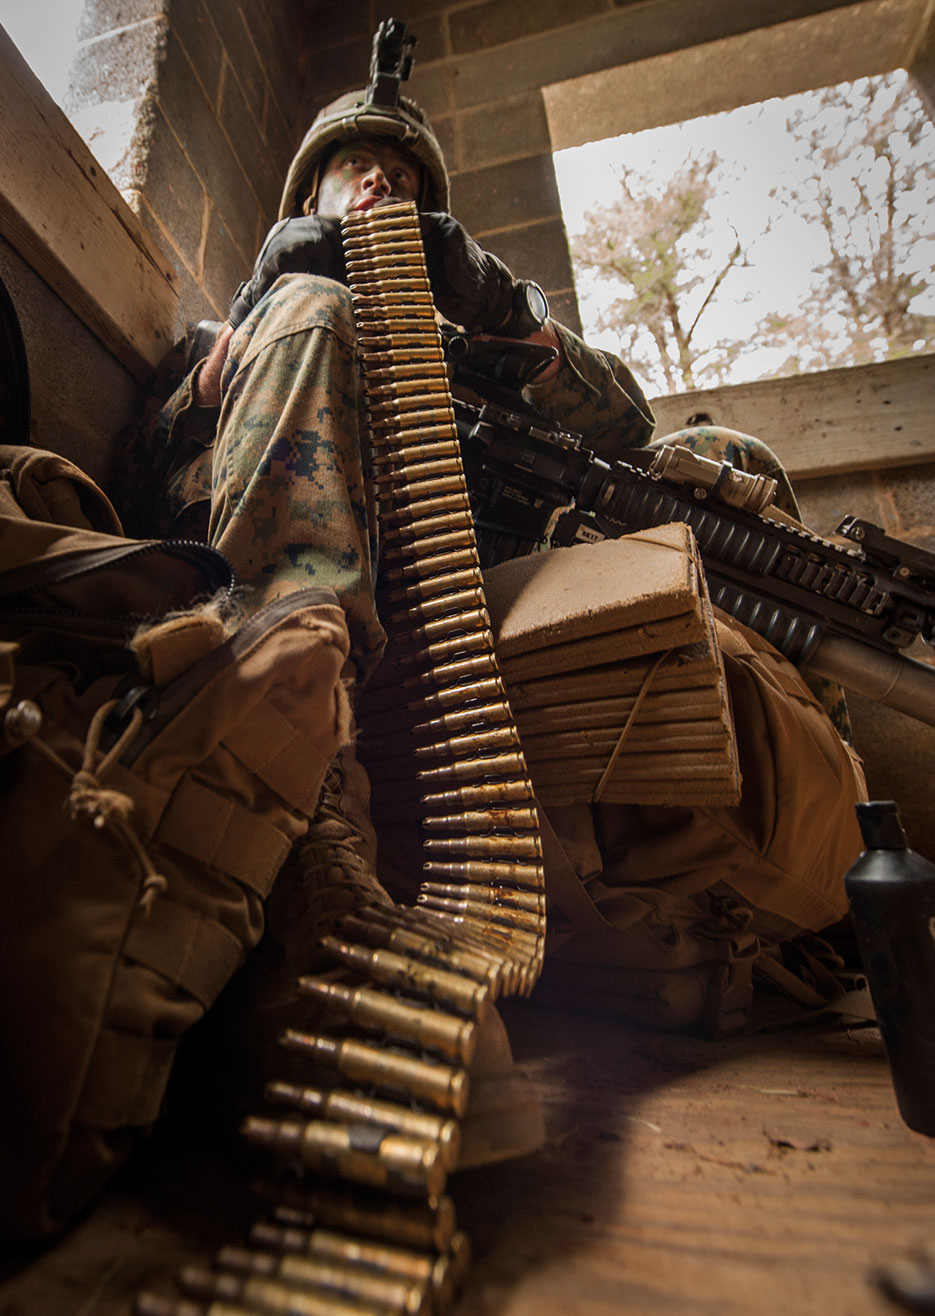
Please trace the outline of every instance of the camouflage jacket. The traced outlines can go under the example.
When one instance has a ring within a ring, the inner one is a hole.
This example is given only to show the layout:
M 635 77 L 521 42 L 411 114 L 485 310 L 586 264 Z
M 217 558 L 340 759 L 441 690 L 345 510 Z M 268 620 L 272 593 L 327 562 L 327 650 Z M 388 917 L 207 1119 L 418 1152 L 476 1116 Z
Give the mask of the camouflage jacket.
M 211 498 L 211 454 L 221 409 L 195 406 L 193 391 L 198 366 L 183 378 L 163 406 L 150 405 L 148 418 L 137 429 L 124 435 L 115 491 L 128 534 L 180 536 L 187 528 L 166 512 Z M 585 445 L 605 460 L 619 458 L 625 449 L 645 445 L 653 435 L 654 420 L 645 395 L 628 367 L 617 357 L 588 347 L 577 334 L 556 323 L 564 358 L 556 375 L 546 382 L 526 387 L 522 400 L 539 414 L 567 430 L 581 435 Z M 179 377 L 178 358 L 149 385 L 149 398 L 165 397 Z M 175 364 L 175 380 L 171 379 L 171 365 Z

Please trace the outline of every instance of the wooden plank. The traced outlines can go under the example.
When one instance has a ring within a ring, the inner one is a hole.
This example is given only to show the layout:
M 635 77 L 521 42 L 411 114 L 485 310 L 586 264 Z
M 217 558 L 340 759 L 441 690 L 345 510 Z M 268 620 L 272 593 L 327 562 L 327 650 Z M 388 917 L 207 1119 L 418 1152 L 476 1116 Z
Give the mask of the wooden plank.
M 476 1257 L 453 1316 L 737 1316 L 789 1312 L 793 1316 L 895 1316 L 897 1311 L 873 1281 L 874 1268 L 894 1264 L 935 1237 L 935 1141 L 907 1129 L 898 1116 L 878 1030 L 801 1026 L 713 1042 L 628 1027 L 618 1019 L 568 1012 L 552 999 L 542 1006 L 508 1001 L 502 1006 L 516 1059 L 541 1100 L 548 1138 L 542 1150 L 517 1160 L 454 1175 L 448 1185 Z M 247 1196 L 248 1173 L 225 1141 L 205 1099 L 200 1111 L 179 1105 L 91 1214 L 42 1253 L 7 1254 L 0 1262 L 0 1310 L 55 1316 L 127 1316 L 140 1289 L 176 1296 L 173 1278 L 186 1263 L 205 1267 L 218 1246 L 240 1240 L 263 1208 Z
M 0 230 L 21 255 L 136 377 L 144 380 L 171 345 L 178 302 L 177 277 L 61 110 L 54 104 L 4 30 L 0 27 Z
M 657 419 L 656 435 L 662 436 L 685 426 L 690 417 L 705 413 L 717 424 L 758 436 L 774 449 L 793 478 L 798 480 L 865 470 L 877 470 L 935 461 L 935 354 L 922 354 L 899 360 L 655 398 L 651 403 Z

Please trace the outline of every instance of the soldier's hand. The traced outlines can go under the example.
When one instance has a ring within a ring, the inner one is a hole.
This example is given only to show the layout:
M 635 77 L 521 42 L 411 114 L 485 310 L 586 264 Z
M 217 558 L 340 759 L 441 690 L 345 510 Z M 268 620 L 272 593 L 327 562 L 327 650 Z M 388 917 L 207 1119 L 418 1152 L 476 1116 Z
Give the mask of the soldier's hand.
M 271 229 L 257 258 L 251 279 L 239 287 L 231 305 L 229 319 L 232 326 L 237 327 L 283 273 L 312 273 L 347 283 L 339 220 L 312 215 L 283 219 Z
M 420 221 L 428 273 L 436 306 L 451 323 L 469 329 L 493 332 L 500 328 L 510 316 L 515 282 L 510 270 L 496 257 L 484 250 L 453 217 L 445 213 L 422 213 Z

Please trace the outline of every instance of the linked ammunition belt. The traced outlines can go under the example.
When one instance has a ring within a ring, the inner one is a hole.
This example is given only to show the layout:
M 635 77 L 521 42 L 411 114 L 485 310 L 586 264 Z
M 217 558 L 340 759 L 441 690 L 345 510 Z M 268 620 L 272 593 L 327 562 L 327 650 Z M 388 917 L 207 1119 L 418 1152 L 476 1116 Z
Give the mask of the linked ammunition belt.
M 459 1120 L 467 1110 L 470 1065 L 491 1004 L 501 992 L 529 992 L 541 969 L 545 930 L 544 876 L 534 796 L 494 653 L 453 412 L 415 206 L 396 204 L 345 218 L 343 228 L 373 447 L 389 631 L 403 651 L 406 727 L 417 738 L 424 809 L 426 874 L 416 906 L 369 906 L 344 919 L 321 946 L 335 963 L 335 973 L 300 980 L 299 990 L 336 1022 L 326 1030 L 287 1033 L 285 1047 L 309 1060 L 309 1083 L 275 1082 L 267 1095 L 283 1113 L 248 1119 L 246 1138 L 277 1155 L 282 1173 L 263 1192 L 271 1198 L 270 1215 L 254 1227 L 249 1247 L 223 1247 L 210 1268 L 188 1268 L 179 1277 L 182 1301 L 146 1294 L 138 1302 L 140 1316 L 232 1316 L 273 1311 L 325 1316 L 372 1312 L 439 1313 L 452 1301 L 469 1250 L 444 1187 L 459 1155 Z

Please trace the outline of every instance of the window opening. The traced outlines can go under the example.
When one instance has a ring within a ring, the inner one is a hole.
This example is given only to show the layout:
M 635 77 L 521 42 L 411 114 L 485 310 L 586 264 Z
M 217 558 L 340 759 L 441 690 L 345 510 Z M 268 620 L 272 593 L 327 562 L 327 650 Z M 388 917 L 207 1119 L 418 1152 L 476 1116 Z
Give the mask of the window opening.
M 136 98 L 87 102 L 86 97 L 75 97 L 69 74 L 80 44 L 78 33 L 86 0 L 10 0 L 0 0 L 0 23 L 49 94 L 67 116 L 75 130 L 93 152 L 96 159 L 119 188 L 127 188 L 126 157 L 135 130 L 138 106 Z
M 935 130 L 904 69 L 554 153 L 584 332 L 591 342 L 624 355 L 650 392 L 658 395 L 886 359 L 935 348 Z
M 77 44 L 77 31 L 85 0 L 31 0 L 30 4 L 21 0 L 0 0 L 0 23 L 55 102 L 63 107 L 68 87 L 68 73 Z

